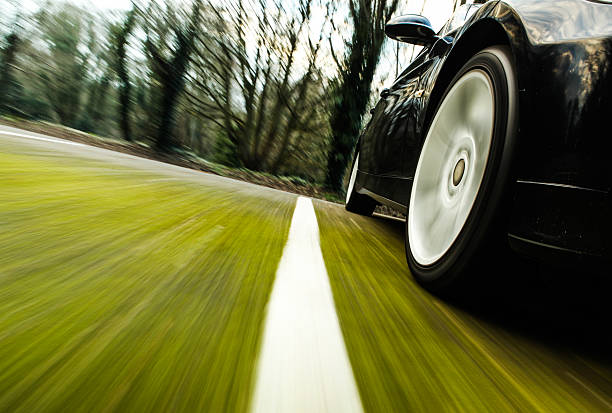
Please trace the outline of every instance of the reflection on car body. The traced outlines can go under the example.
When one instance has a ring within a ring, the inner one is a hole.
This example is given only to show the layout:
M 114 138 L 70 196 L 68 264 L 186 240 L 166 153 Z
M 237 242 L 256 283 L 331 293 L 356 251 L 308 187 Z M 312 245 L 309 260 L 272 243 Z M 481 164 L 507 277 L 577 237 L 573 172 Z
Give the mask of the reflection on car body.
M 347 209 L 368 215 L 379 202 L 407 212 L 407 256 L 410 270 L 420 282 L 434 290 L 444 290 L 460 284 L 468 272 L 503 232 L 503 244 L 510 244 L 515 250 L 541 257 L 552 257 L 602 265 L 612 258 L 612 242 L 608 234 L 612 233 L 612 170 L 609 166 L 612 142 L 607 133 L 607 114 L 612 113 L 612 5 L 593 0 L 509 0 L 477 2 L 460 6 L 437 34 L 422 16 L 398 16 L 387 24 L 387 34 L 397 40 L 424 45 L 419 55 L 397 78 L 375 107 L 372 119 L 360 138 L 356 151 L 359 155 L 351 191 L 347 196 Z M 471 205 L 465 215 L 445 204 L 436 215 L 428 216 L 426 211 L 453 200 Z M 461 159 L 459 143 L 464 136 L 477 145 Z M 491 131 L 479 149 L 474 130 L 489 126 Z M 477 112 L 484 113 L 490 105 L 493 121 L 469 119 Z M 447 121 L 459 111 L 470 110 L 471 104 L 475 109 L 450 125 Z M 473 185 L 479 187 L 472 197 L 462 192 Z M 449 177 L 454 174 L 460 178 L 456 189 Z M 485 165 L 481 177 L 477 171 L 481 157 Z M 454 214 L 451 223 L 444 225 L 445 214 Z M 428 259 L 419 259 L 419 248 L 427 252 Z M 427 149 L 436 145 L 438 152 L 427 153 Z M 418 233 L 423 220 L 431 221 Z M 438 166 L 427 163 L 426 158 L 439 162 Z M 414 205 L 425 205 L 421 214 Z M 446 232 L 447 239 L 435 240 Z M 420 168 L 428 173 L 419 175 Z

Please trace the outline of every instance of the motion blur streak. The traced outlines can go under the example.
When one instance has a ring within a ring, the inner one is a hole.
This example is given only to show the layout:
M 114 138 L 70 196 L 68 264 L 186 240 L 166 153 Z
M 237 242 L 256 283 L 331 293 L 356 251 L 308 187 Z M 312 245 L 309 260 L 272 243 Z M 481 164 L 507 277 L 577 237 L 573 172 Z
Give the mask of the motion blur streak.
M 91 147 L 20 138 L 1 132 L 28 133 L 0 127 L 0 412 L 194 411 L 247 412 L 255 390 L 257 358 L 261 348 L 266 307 L 289 233 L 296 197 L 282 192 Z M 610 359 L 609 302 L 610 282 L 596 283 L 584 273 L 565 279 L 556 271 L 552 282 L 539 282 L 532 273 L 514 273 L 501 294 L 492 292 L 488 302 L 447 302 L 431 296 L 412 282 L 403 256 L 404 222 L 379 217 L 367 218 L 347 213 L 340 205 L 314 201 L 321 249 L 342 334 L 363 408 L 366 412 L 609 412 L 612 405 L 612 364 Z M 490 269 L 495 282 L 506 265 Z
M 0 412 L 107 411 L 245 411 L 248 405 L 265 306 L 288 233 L 295 196 L 88 147 L 79 147 L 0 136 Z
M 425 292 L 407 274 L 404 252 L 404 223 L 380 217 L 368 218 L 346 213 L 342 207 L 322 202 L 314 202 L 320 227 L 321 246 L 347 348 L 365 410 L 371 412 L 431 412 L 454 411 L 481 412 L 609 412 L 612 392 L 612 371 L 608 359 L 596 361 L 564 347 L 562 341 L 567 341 L 572 321 L 562 310 L 554 315 L 565 329 L 556 336 L 553 344 L 526 336 L 493 317 L 488 319 L 481 313 L 445 303 Z M 486 310 L 504 312 L 506 319 L 516 317 L 521 325 L 536 325 L 541 330 L 553 329 L 555 321 L 537 322 L 543 307 L 551 304 L 543 294 L 557 294 L 549 288 L 538 292 L 540 304 L 528 309 L 528 314 L 516 315 L 512 313 L 529 301 L 529 292 L 508 289 L 504 300 L 494 301 Z M 503 269 L 491 268 L 491 277 L 497 277 Z M 582 308 L 572 307 L 568 312 L 577 314 Z M 516 284 L 522 279 L 517 273 L 512 281 Z M 539 289 L 533 279 L 529 288 Z M 607 330 L 607 324 L 594 325 Z M 578 304 L 580 297 L 570 295 Z M 579 293 L 572 281 L 573 291 Z M 599 335 L 609 337 L 605 331 Z

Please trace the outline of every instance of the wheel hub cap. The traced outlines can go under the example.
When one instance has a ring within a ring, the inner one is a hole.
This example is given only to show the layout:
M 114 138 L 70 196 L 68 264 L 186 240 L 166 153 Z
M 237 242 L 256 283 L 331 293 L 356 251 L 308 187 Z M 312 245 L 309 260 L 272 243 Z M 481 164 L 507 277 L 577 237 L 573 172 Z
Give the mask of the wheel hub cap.
M 467 73 L 456 82 L 444 99 L 433 120 L 421 152 L 412 187 L 408 217 L 408 236 L 411 253 L 419 265 L 432 265 L 447 253 L 465 225 L 478 194 L 484 176 L 492 140 L 494 119 L 494 101 L 493 88 L 488 75 L 484 71 L 477 69 Z
M 464 174 L 465 168 L 465 161 L 464 159 L 460 159 L 457 163 L 454 170 L 453 175 L 453 184 L 454 186 L 458 186 L 462 179 Z

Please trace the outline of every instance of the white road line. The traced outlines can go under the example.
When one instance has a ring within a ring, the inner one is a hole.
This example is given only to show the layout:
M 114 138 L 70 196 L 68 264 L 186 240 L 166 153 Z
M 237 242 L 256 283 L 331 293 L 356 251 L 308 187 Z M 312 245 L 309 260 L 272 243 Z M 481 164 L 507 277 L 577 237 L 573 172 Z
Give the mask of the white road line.
M 320 247 L 318 225 L 311 200 L 299 196 L 293 216 L 288 239 L 277 272 L 268 307 L 251 411 L 256 413 L 333 412 L 363 412 L 362 406 L 335 310 L 333 298 Z
M 65 140 L 55 139 L 48 138 L 19 133 L 4 131 L 0 131 L 0 135 L 6 135 L 10 136 L 21 137 L 35 140 L 44 141 L 63 144 L 78 146 L 84 146 L 86 145 Z

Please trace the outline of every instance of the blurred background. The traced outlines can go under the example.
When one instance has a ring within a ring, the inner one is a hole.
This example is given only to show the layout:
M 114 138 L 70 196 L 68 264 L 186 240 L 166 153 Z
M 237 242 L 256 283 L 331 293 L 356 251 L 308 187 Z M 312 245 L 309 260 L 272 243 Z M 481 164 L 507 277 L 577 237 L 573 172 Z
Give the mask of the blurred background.
M 98 1 L 34 1 L 0 0 L 0 114 L 4 120 L 45 121 L 101 136 L 119 139 L 172 157 L 187 153 L 191 156 L 224 165 L 293 178 L 297 182 L 320 186 L 333 193 L 342 193 L 342 181 L 359 132 L 379 94 L 418 53 L 419 47 L 385 41 L 384 25 L 393 14 L 417 13 L 428 16 L 437 31 L 456 8 L 455 0 L 290 0 L 206 0 Z
M 248 411 L 266 306 L 289 231 L 296 198 L 288 194 L 47 137 L 66 138 L 242 179 L 303 193 L 288 184 L 313 189 L 308 196 L 340 200 L 356 140 L 380 94 L 418 56 L 419 47 L 385 40 L 384 26 L 392 15 L 415 13 L 427 16 L 438 31 L 463 0 L 266 0 L 34 1 L 0 0 L 0 125 L 0 135 L 0 412 L 77 411 Z M 591 277 L 581 268 L 550 268 L 515 256 L 490 271 L 499 288 L 448 302 L 431 295 L 411 280 L 404 258 L 405 222 L 389 217 L 364 218 L 329 202 L 315 201 L 322 251 L 346 345 L 365 411 L 612 412 L 612 335 L 609 327 L 611 278 Z M 23 135 L 25 129 L 46 135 Z

